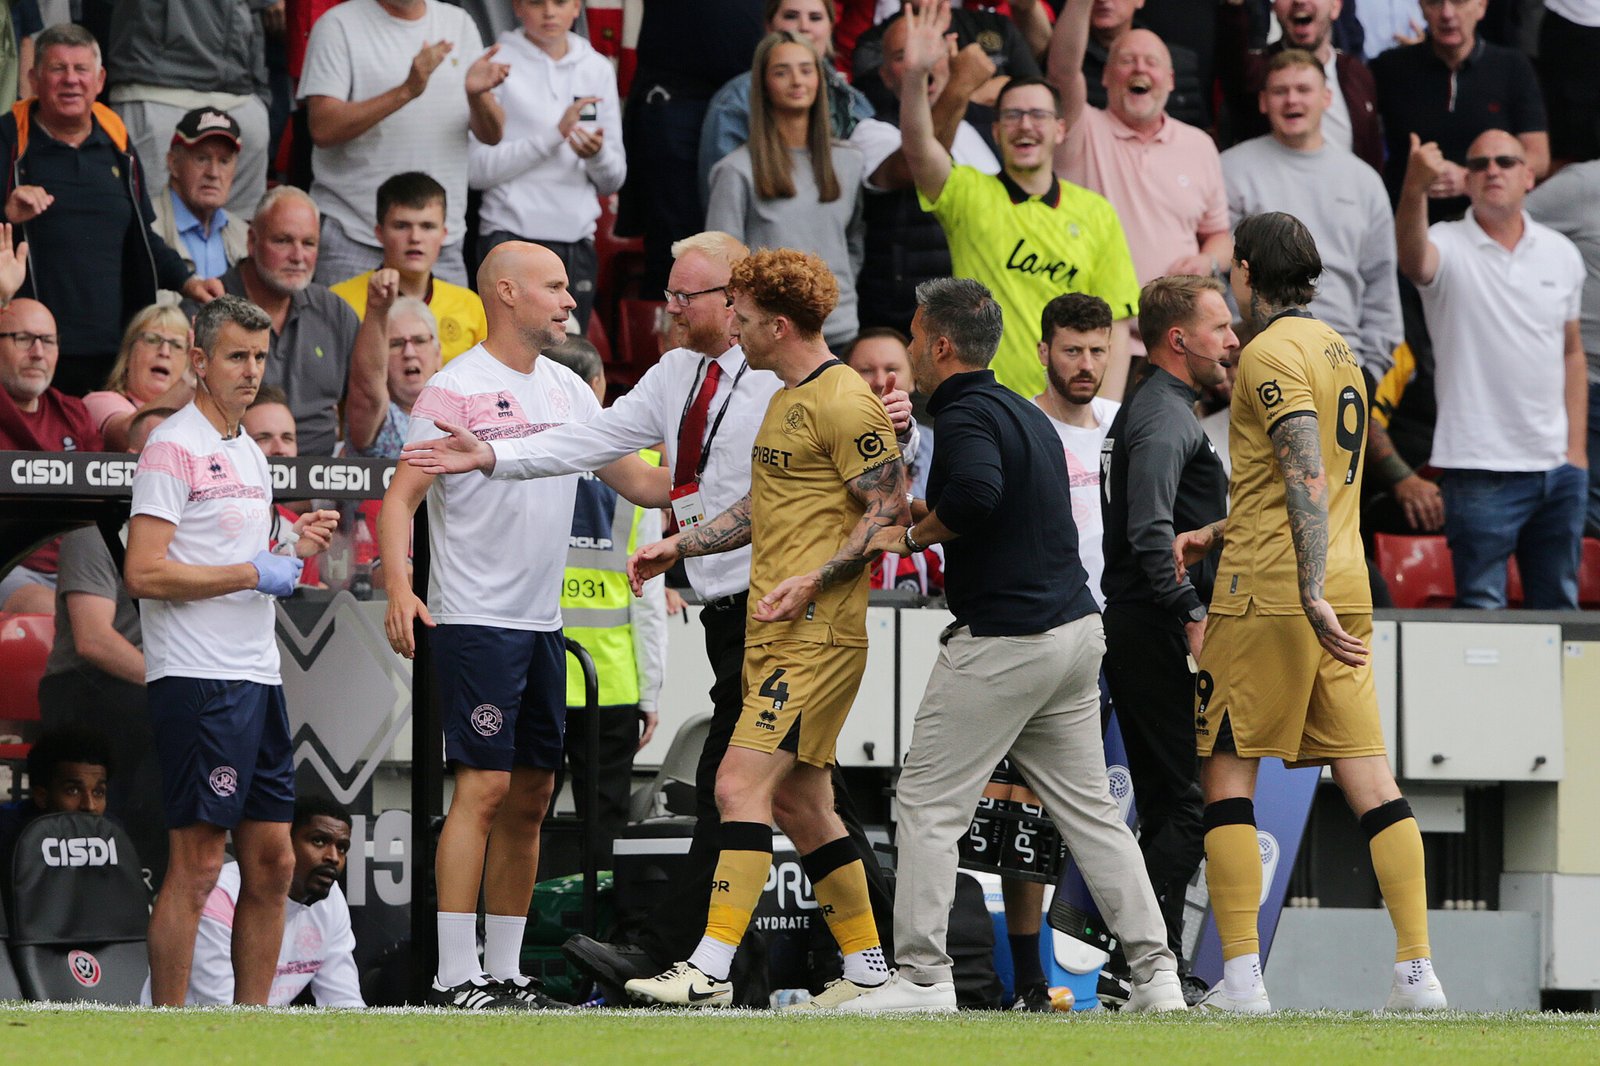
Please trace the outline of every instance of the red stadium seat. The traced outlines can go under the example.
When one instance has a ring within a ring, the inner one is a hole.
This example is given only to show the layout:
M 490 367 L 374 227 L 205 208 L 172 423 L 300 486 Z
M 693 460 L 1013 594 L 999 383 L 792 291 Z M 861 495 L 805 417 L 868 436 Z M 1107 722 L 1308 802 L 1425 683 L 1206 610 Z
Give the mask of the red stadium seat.
M 31 726 L 40 720 L 38 688 L 55 635 L 55 616 L 48 614 L 21 614 L 0 612 L 0 711 L 0 721 L 7 723 L 6 732 L 15 732 L 14 726 Z M 26 759 L 31 743 L 2 743 L 0 747 L 0 761 L 19 762 Z
M 595 314 L 602 319 L 609 335 L 614 338 L 619 337 L 618 304 L 623 298 L 643 297 L 642 285 L 644 274 L 644 251 L 642 238 L 621 238 L 615 232 L 614 197 L 601 197 L 601 213 L 594 236 L 597 264 Z
M 1524 592 L 1518 563 L 1515 554 L 1507 559 L 1507 587 L 1506 591 L 1507 603 L 1509 607 L 1521 607 L 1524 602 Z
M 1600 610 L 1600 539 L 1586 537 L 1582 541 L 1582 545 L 1579 572 L 1579 606 L 1586 610 Z
M 663 300 L 619 300 L 617 341 L 613 346 L 614 360 L 607 379 L 629 385 L 636 383 L 646 370 L 658 361 L 663 351 L 663 338 L 657 328 L 659 317 L 666 305 Z
M 1378 533 L 1374 538 L 1375 563 L 1388 585 L 1395 607 L 1402 609 L 1448 607 L 1454 602 L 1455 590 L 1451 558 L 1445 538 L 1441 536 L 1405 536 Z

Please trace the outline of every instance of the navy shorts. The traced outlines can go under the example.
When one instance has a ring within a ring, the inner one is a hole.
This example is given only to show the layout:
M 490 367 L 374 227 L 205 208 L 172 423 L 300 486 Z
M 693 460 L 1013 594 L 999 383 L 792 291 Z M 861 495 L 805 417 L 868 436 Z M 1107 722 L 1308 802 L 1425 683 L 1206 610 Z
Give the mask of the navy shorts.
M 527 631 L 475 625 L 441 624 L 430 635 L 434 681 L 445 739 L 445 756 L 449 762 L 476 769 L 510 771 L 515 765 L 554 770 L 562 765 L 566 708 L 566 657 L 563 633 Z
M 282 687 L 254 682 L 168 676 L 148 684 L 148 703 L 161 772 L 165 820 L 170 829 L 205 823 L 232 829 L 242 821 L 291 822 L 295 800 L 292 747 Z

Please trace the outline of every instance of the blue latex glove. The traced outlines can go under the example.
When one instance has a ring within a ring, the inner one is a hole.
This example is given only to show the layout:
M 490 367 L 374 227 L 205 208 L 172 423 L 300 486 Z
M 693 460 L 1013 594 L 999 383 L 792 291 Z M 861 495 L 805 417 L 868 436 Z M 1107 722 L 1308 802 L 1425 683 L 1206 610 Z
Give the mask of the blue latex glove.
M 257 591 L 279 597 L 288 597 L 294 592 L 304 565 L 303 560 L 294 557 L 277 555 L 267 550 L 261 550 L 251 561 L 258 573 Z

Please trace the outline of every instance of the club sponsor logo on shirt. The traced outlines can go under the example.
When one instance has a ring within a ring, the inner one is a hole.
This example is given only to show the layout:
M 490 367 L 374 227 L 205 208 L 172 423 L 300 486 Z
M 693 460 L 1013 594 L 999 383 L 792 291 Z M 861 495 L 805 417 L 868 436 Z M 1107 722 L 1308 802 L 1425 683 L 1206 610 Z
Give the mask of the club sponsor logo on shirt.
M 862 458 L 871 461 L 884 455 L 886 451 L 886 446 L 880 434 L 874 430 L 857 437 L 854 442 L 857 449 Z
M 1258 396 L 1265 407 L 1270 408 L 1274 407 L 1281 403 L 1283 398 L 1281 389 L 1275 379 L 1263 383 L 1257 387 Z
M 1070 286 L 1079 271 L 1077 266 L 1068 266 L 1065 260 L 1042 260 L 1039 255 L 1031 251 L 1023 252 L 1027 243 L 1026 238 L 1021 238 L 1016 243 L 1005 264 L 1006 269 L 1030 275 L 1042 275 L 1057 283 Z
M 513 408 L 511 400 L 505 393 L 499 393 L 494 403 L 497 418 L 508 418 L 513 416 Z
M 238 783 L 237 772 L 233 766 L 222 765 L 213 769 L 208 776 L 208 783 L 213 792 L 220 797 L 226 798 L 235 794 Z
M 752 449 L 752 461 L 759 464 L 788 469 L 792 452 L 757 444 Z
M 91 953 L 81 950 L 70 951 L 66 959 L 69 970 L 76 981 L 87 989 L 99 985 L 102 975 L 102 969 L 97 959 Z
M 501 731 L 503 724 L 503 713 L 499 708 L 491 704 L 483 704 L 476 707 L 471 713 L 470 720 L 474 730 L 484 737 L 491 737 L 496 735 Z

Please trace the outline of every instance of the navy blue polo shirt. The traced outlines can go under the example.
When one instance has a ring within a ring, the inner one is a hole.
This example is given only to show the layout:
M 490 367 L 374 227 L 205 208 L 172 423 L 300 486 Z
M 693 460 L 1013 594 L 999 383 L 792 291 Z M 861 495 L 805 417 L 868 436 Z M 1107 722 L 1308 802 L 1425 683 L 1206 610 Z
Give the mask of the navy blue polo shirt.
M 55 199 L 51 206 L 27 224 L 26 235 L 30 245 L 31 268 L 40 298 L 55 314 L 63 355 L 112 355 L 119 349 L 124 318 L 122 312 L 124 244 L 132 229 L 134 206 L 128 194 L 124 157 L 97 122 L 85 142 L 75 148 L 57 141 L 34 120 L 20 183 L 41 186 Z
M 1377 86 L 1377 102 L 1386 137 L 1385 179 L 1392 201 L 1397 201 L 1409 157 L 1409 134 L 1416 132 L 1423 142 L 1436 141 L 1447 160 L 1463 165 L 1470 143 L 1488 129 L 1503 129 L 1515 135 L 1547 131 L 1546 114 L 1537 79 L 1528 58 L 1512 48 L 1491 44 L 1480 37 L 1462 66 L 1453 72 L 1435 52 L 1429 41 L 1387 50 L 1369 64 Z M 1459 217 L 1468 205 L 1464 197 L 1430 202 L 1430 220 Z

